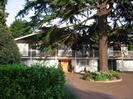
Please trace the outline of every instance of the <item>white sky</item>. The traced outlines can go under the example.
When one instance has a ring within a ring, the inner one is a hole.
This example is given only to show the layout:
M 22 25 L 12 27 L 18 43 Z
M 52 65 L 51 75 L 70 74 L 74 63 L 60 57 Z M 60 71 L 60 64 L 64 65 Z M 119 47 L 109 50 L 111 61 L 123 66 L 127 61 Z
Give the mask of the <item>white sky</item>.
M 8 2 L 6 8 L 6 12 L 9 13 L 6 23 L 9 27 L 10 25 L 15 19 L 15 17 L 19 11 L 20 10 L 23 8 L 25 1 L 26 0 L 8 0 Z

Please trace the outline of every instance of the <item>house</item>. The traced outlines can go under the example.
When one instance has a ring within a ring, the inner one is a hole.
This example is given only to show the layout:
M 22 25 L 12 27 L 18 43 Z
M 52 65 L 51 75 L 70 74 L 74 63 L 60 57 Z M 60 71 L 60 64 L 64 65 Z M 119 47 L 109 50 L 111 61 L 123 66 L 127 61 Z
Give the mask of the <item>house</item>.
M 38 34 L 39 33 L 32 33 L 34 34 L 29 34 L 21 37 L 15 38 L 15 40 L 19 49 L 21 55 L 24 56 L 28 56 L 26 57 L 30 56 L 30 52 L 32 49 L 30 47 L 30 39 L 34 39 L 32 38 Z
M 19 49 L 21 55 L 22 61 L 22 63 L 24 63 L 28 65 L 34 64 L 37 63 L 44 63 L 48 65 L 58 65 L 61 61 L 63 64 L 67 64 L 65 63 L 66 59 L 69 60 L 69 65 L 72 65 L 69 67 L 63 67 L 65 68 L 73 70 L 75 72 L 80 72 L 84 70 L 86 67 L 87 69 L 88 70 L 93 71 L 97 71 L 98 61 L 97 63 L 97 58 L 93 59 L 88 57 L 80 57 L 83 56 L 83 53 L 79 51 L 75 51 L 74 55 L 73 56 L 72 50 L 64 45 L 59 48 L 58 49 L 55 53 L 56 54 L 49 55 L 45 54 L 45 53 L 44 51 L 42 56 L 42 54 L 43 53 L 36 49 L 31 48 L 33 47 L 31 46 L 34 39 L 37 35 L 41 35 L 38 33 L 32 33 L 34 34 L 29 34 L 21 37 L 15 38 L 15 40 Z M 67 71 L 66 69 L 65 71 Z
M 93 51 L 88 51 L 84 52 L 80 50 L 78 51 L 74 51 L 64 45 L 57 49 L 54 54 L 46 54 L 44 51 L 43 53 L 37 49 L 32 48 L 32 46 L 31 46 L 33 42 L 35 37 L 38 35 L 41 35 L 38 33 L 32 33 L 34 34 L 29 34 L 21 37 L 15 38 L 15 40 L 18 46 L 20 52 L 22 56 L 22 62 L 28 65 L 34 64 L 37 63 L 44 63 L 48 65 L 48 66 L 57 65 L 61 63 L 62 64 L 64 64 L 64 71 L 68 71 L 69 69 L 75 72 L 81 72 L 85 70 L 85 69 L 89 71 L 94 72 L 98 70 L 98 59 L 99 61 L 98 55 L 98 51 L 92 50 Z M 109 48 L 108 53 L 109 53 L 108 55 L 109 61 L 109 65 L 111 69 L 116 69 L 122 71 L 133 71 L 133 52 L 127 50 L 127 47 L 123 46 L 121 46 L 121 51 L 114 51 L 113 48 Z M 68 64 L 66 60 L 68 60 L 69 63 Z M 87 55 L 84 55 L 85 54 Z

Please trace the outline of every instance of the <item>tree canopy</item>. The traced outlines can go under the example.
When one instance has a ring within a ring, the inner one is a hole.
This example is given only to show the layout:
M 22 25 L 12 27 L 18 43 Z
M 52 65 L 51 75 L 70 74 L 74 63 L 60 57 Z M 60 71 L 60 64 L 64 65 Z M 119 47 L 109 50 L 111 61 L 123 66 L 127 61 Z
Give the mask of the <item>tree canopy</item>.
M 53 1 L 45 0 L 27 0 L 24 10 L 21 10 L 18 15 L 23 16 L 27 14 L 30 10 L 34 9 L 35 13 L 31 18 L 31 26 L 35 26 L 40 27 L 44 26 L 44 24 L 50 24 L 50 26 L 52 21 L 56 21 L 56 24 L 51 24 L 53 25 L 61 26 L 62 24 L 66 24 L 64 29 L 72 29 L 73 31 L 74 32 L 79 34 L 83 33 L 83 32 L 87 34 L 90 26 L 87 24 L 90 19 L 96 19 L 103 14 L 107 14 L 110 19 L 113 23 L 112 26 L 117 27 L 119 23 L 120 24 L 122 25 L 127 24 L 130 26 L 132 26 L 133 20 L 133 4 L 132 0 L 51 0 Z M 103 5 L 103 7 L 108 6 L 108 10 L 104 8 L 102 12 L 98 12 L 99 9 L 103 9 L 99 7 Z M 96 22 L 97 25 L 97 20 L 95 20 Z M 95 10 L 97 11 L 94 11 Z
M 0 3 L 0 23 L 5 25 L 6 17 L 7 17 L 7 13 L 5 11 L 5 5 L 7 4 L 7 0 L 1 0 Z
M 19 19 L 16 19 L 10 26 L 9 28 L 12 33 L 12 35 L 14 38 L 26 35 L 32 33 L 32 30 L 30 26 L 29 26 L 27 21 Z
M 21 10 L 18 15 L 22 15 L 28 14 L 28 11 L 32 9 L 34 9 L 35 13 L 35 15 L 31 17 L 32 21 L 33 24 L 34 22 L 34 25 L 40 25 L 40 26 L 45 23 L 55 19 L 59 18 L 61 23 L 66 22 L 72 23 L 76 25 L 81 25 L 86 23 L 84 22 L 86 22 L 95 16 L 102 16 L 100 15 L 105 14 L 109 12 L 110 12 L 110 16 L 116 25 L 118 21 L 121 23 L 124 21 L 126 21 L 132 24 L 133 18 L 133 1 L 131 0 L 51 0 L 53 1 L 45 0 L 27 0 L 27 2 L 25 6 L 24 10 Z M 91 13 L 93 13 L 92 10 L 96 9 L 94 10 L 103 9 L 101 8 L 101 4 L 103 4 L 103 8 L 104 7 L 108 5 L 108 9 L 104 9 L 104 11 L 99 13 L 97 13 L 92 17 L 90 17 Z M 80 14 L 81 17 L 79 18 L 78 18 Z M 81 18 L 82 16 L 84 18 Z
M 0 64 L 15 64 L 20 62 L 20 54 L 18 50 L 17 46 L 13 38 L 10 33 L 9 29 L 6 27 L 5 20 L 6 20 L 5 17 L 6 19 L 5 7 L 7 0 L 1 0 L 0 3 Z

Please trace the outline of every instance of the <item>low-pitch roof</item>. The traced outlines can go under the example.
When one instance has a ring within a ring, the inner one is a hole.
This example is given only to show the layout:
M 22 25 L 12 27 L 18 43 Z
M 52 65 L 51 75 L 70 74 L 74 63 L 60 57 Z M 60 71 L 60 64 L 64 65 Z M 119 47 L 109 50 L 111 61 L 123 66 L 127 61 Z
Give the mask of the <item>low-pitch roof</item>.
M 38 34 L 40 33 L 32 33 L 24 36 L 18 37 L 14 39 L 15 41 L 27 38 Z

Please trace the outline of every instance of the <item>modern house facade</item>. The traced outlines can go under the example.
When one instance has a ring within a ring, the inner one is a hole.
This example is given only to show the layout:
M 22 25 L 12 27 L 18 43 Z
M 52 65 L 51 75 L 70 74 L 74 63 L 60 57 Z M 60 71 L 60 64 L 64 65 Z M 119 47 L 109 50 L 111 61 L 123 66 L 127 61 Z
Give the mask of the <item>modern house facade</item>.
M 35 36 L 39 34 L 40 33 L 34 33 L 32 34 L 26 35 L 21 37 L 15 38 L 15 40 L 18 46 L 20 52 L 22 56 L 22 62 L 28 65 L 34 64 L 37 63 L 44 63 L 48 65 L 48 66 L 57 65 L 61 63 L 66 65 L 66 67 L 64 67 L 64 71 L 66 71 L 67 73 L 68 70 L 76 72 L 81 72 L 85 70 L 85 69 L 89 71 L 94 72 L 98 70 L 98 60 L 99 62 L 98 51 L 96 50 L 92 50 L 84 52 L 82 50 L 74 51 L 69 48 L 65 49 L 62 48 L 66 47 L 63 45 L 65 47 L 60 48 L 57 49 L 54 54 L 48 54 L 44 52 L 42 52 L 36 49 L 33 49 L 31 46 L 31 39 L 33 40 Z M 115 69 L 121 71 L 133 71 L 133 52 L 128 50 L 126 46 L 121 46 L 121 50 L 118 51 L 114 51 L 113 48 L 109 48 L 108 51 L 108 53 L 109 65 L 111 69 Z M 69 63 L 66 62 L 67 59 Z

